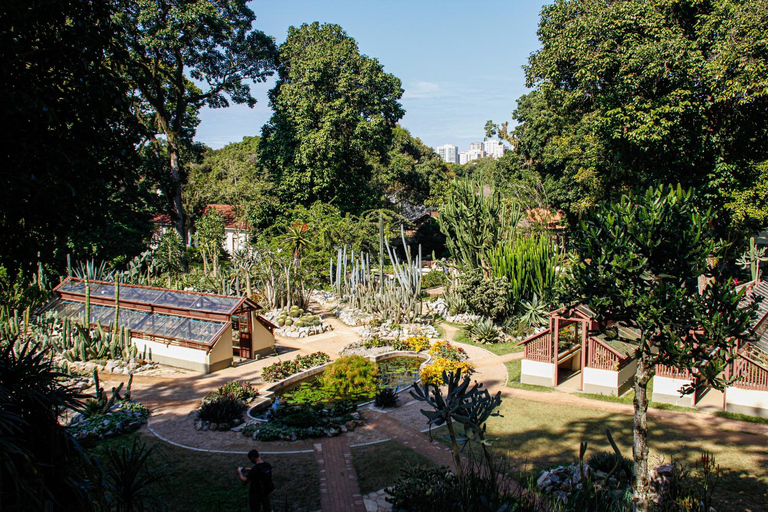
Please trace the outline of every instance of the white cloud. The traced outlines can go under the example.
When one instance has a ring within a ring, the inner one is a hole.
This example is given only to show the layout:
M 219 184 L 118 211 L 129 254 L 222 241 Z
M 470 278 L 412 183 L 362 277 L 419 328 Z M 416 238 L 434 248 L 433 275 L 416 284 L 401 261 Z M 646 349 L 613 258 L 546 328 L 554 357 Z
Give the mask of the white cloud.
M 438 83 L 419 81 L 406 87 L 404 92 L 403 99 L 429 98 L 439 96 L 442 94 L 442 90 Z

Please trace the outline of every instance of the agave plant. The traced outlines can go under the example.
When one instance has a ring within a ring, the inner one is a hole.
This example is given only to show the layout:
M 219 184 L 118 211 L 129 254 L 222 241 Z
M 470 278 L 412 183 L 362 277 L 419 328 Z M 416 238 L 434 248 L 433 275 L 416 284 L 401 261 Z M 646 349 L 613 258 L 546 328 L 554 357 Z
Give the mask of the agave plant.
M 477 343 L 486 344 L 499 342 L 501 338 L 501 331 L 490 318 L 483 317 L 473 322 L 468 326 L 467 330 L 470 338 Z
M 546 304 L 540 300 L 537 294 L 534 294 L 531 301 L 522 300 L 520 303 L 523 313 L 520 318 L 523 323 L 529 327 L 537 327 L 545 325 L 548 323 L 548 309 Z

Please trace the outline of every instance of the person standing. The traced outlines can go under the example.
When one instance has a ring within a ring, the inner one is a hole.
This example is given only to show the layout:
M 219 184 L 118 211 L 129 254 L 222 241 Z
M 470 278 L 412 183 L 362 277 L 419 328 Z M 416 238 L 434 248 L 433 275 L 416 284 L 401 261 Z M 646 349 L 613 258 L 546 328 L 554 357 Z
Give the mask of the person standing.
M 260 457 L 258 450 L 253 449 L 248 452 L 248 459 L 254 464 L 253 468 L 238 467 L 238 473 L 240 480 L 244 483 L 249 483 L 249 504 L 251 512 L 272 512 L 269 495 L 274 489 L 274 485 L 272 479 L 272 467 L 268 462 L 264 462 Z

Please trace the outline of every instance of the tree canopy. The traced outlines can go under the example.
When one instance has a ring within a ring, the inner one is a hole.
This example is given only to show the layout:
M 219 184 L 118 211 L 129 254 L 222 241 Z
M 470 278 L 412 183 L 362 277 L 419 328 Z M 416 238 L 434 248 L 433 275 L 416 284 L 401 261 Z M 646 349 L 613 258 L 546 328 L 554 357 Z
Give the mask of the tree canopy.
M 526 70 L 527 85 L 535 90 L 520 99 L 514 117 L 523 123 L 514 130 L 520 151 L 539 172 L 568 184 L 569 192 L 557 198 L 572 211 L 578 212 L 605 198 L 617 198 L 634 187 L 673 182 L 698 188 L 700 199 L 726 214 L 717 219 L 720 226 L 754 227 L 755 212 L 747 205 L 757 184 L 766 182 L 759 164 L 768 158 L 768 126 L 764 121 L 768 112 L 768 1 L 713 0 L 702 2 L 680 2 L 633 0 L 606 3 L 598 0 L 561 0 L 543 8 L 538 34 L 543 47 L 532 55 Z
M 357 43 L 337 25 L 313 23 L 289 28 L 288 37 L 279 50 L 278 81 L 269 94 L 273 115 L 262 131 L 261 158 L 273 178 L 281 205 L 301 204 L 308 206 L 318 200 L 335 205 L 352 213 L 359 213 L 375 205 L 379 198 L 371 196 L 372 162 L 385 157 L 391 145 L 395 123 L 405 114 L 398 100 L 403 92 L 399 78 L 387 73 L 376 59 L 360 54 Z
M 739 308 L 742 294 L 735 290 L 734 282 L 710 264 L 722 252 L 725 246 L 712 232 L 713 211 L 697 209 L 694 193 L 678 187 L 649 188 L 644 195 L 634 196 L 625 195 L 616 203 L 604 202 L 588 210 L 571 238 L 577 257 L 572 266 L 574 303 L 584 303 L 591 307 L 600 325 L 617 322 L 631 329 L 639 336 L 639 340 L 623 340 L 637 345 L 636 357 L 638 361 L 634 381 L 635 398 L 634 439 L 635 479 L 634 490 L 638 510 L 648 510 L 648 466 L 647 387 L 659 364 L 692 371 L 699 384 L 707 384 L 721 389 L 725 384 L 720 375 L 733 357 L 738 342 L 748 335 L 751 308 Z M 700 276 L 711 280 L 700 294 L 698 289 Z M 622 339 L 622 329 L 614 335 Z
M 275 52 L 274 40 L 252 26 L 257 16 L 242 0 L 150 0 L 142 2 L 118 0 L 119 10 L 115 16 L 123 43 L 128 48 L 129 58 L 121 70 L 137 94 L 137 114 L 144 120 L 146 138 L 157 145 L 164 137 L 167 150 L 169 179 L 164 191 L 178 234 L 186 242 L 186 218 L 181 189 L 184 178 L 182 157 L 183 147 L 191 142 L 197 122 L 197 111 L 204 105 L 214 108 L 228 107 L 229 100 L 252 107 L 256 101 L 250 91 L 249 81 L 262 82 L 272 74 Z
M 137 253 L 148 239 L 150 232 L 150 182 L 142 175 L 134 146 L 139 142 L 139 128 L 130 109 L 129 88 L 114 66 L 123 56 L 112 20 L 114 5 L 108 2 L 53 1 L 43 0 L 27 1 L 7 0 L 0 7 L 0 87 L 4 100 L 0 108 L 3 138 L 0 144 L 0 200 L 0 263 L 12 269 L 32 269 L 37 261 L 63 269 L 67 252 L 78 258 L 97 257 L 108 260 Z

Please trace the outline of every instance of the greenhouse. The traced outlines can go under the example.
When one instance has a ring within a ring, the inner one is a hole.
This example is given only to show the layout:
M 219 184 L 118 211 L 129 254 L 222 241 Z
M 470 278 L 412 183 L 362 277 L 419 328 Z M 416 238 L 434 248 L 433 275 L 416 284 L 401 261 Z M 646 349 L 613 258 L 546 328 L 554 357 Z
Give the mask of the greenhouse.
M 63 317 L 83 322 L 87 311 L 90 326 L 99 325 L 106 329 L 113 329 L 116 317 L 119 328 L 128 329 L 139 352 L 157 362 L 208 373 L 230 366 L 234 356 L 248 359 L 273 349 L 274 341 L 273 331 L 276 326 L 256 313 L 263 308 L 246 297 L 227 296 L 133 285 L 117 285 L 113 282 L 90 281 L 69 277 L 54 289 L 56 298 L 45 307 L 44 312 L 51 312 Z

